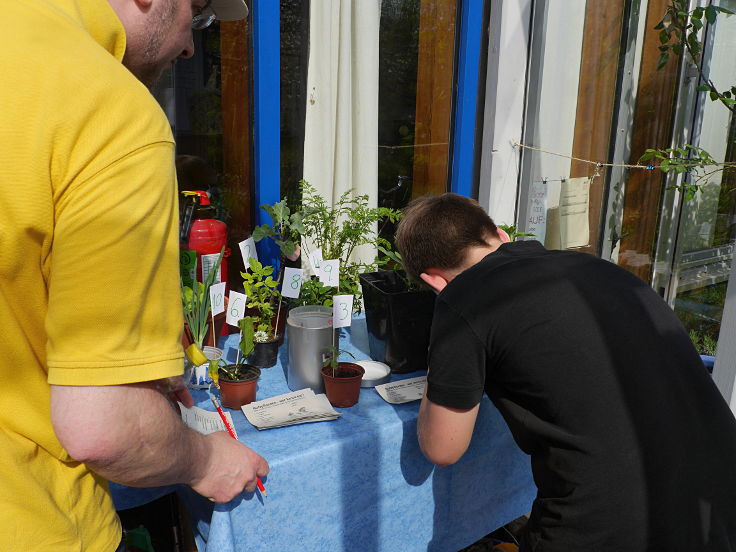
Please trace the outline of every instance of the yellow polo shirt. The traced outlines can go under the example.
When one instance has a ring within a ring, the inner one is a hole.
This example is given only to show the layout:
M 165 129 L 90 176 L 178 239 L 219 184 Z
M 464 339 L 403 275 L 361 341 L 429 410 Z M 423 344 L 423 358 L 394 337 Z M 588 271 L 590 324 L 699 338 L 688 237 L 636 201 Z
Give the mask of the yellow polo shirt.
M 124 29 L 106 0 L 15 0 L 3 3 L 3 28 L 0 34 L 0 357 L 0 546 L 3 551 L 114 551 L 121 534 L 106 482 L 69 456 L 55 437 L 49 413 L 50 385 L 109 385 L 149 380 L 181 374 L 183 365 L 179 336 L 183 324 L 179 295 L 177 219 L 173 139 L 165 116 L 147 89 L 121 63 L 125 47 Z

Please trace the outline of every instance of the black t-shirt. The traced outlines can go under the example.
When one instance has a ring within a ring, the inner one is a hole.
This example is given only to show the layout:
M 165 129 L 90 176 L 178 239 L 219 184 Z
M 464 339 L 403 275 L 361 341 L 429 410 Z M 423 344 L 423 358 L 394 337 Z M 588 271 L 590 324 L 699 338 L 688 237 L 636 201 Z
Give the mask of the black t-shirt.
M 503 415 L 519 447 L 530 456 L 538 492 L 525 536 L 526 550 L 578 552 L 736 550 L 736 422 L 672 310 L 646 283 L 614 264 L 583 253 L 545 250 L 537 241 L 507 243 L 455 278 L 437 298 L 431 336 L 427 397 L 436 404 L 463 409 L 474 407 L 485 392 Z

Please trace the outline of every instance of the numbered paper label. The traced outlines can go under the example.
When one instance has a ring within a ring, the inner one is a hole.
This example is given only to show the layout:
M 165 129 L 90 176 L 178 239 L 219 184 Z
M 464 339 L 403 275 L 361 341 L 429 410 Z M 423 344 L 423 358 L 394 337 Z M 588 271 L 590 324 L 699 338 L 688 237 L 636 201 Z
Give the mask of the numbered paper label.
M 193 283 L 196 278 L 196 272 L 197 262 L 196 251 L 190 250 L 180 250 L 180 272 L 183 285 L 193 288 Z
M 229 300 L 226 315 L 226 323 L 233 326 L 238 326 L 238 322 L 244 317 L 245 308 L 247 299 L 247 296 L 239 292 L 231 291 L 229 295 Z
M 335 295 L 333 298 L 333 327 L 336 328 L 350 326 L 352 321 L 353 295 Z
M 319 279 L 325 286 L 338 286 L 339 282 L 339 271 L 340 259 L 334 259 L 332 260 L 323 260 L 318 273 Z
M 219 257 L 219 253 L 211 254 L 201 255 L 202 271 L 202 282 L 205 282 L 210 272 L 214 267 Z M 221 269 L 216 274 L 213 282 L 217 283 L 221 282 Z
M 249 258 L 253 258 L 258 262 L 258 256 L 256 248 L 254 239 L 251 237 L 243 241 L 238 244 L 239 246 L 246 270 L 249 266 Z
M 212 315 L 213 316 L 223 312 L 225 309 L 224 300 L 226 288 L 226 282 L 220 282 L 222 283 L 215 284 L 210 287 L 210 299 Z
M 297 298 L 299 297 L 302 281 L 303 273 L 303 269 L 292 268 L 286 267 L 284 273 L 284 278 L 282 288 L 282 294 L 284 297 Z
M 322 257 L 322 252 L 320 247 L 312 252 L 308 255 L 311 266 L 315 275 L 320 275 L 320 268 L 323 260 Z

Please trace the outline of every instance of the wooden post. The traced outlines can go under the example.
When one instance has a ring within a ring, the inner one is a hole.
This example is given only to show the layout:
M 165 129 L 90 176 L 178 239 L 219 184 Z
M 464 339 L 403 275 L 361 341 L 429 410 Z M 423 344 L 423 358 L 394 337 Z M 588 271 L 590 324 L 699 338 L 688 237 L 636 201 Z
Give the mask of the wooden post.
M 420 12 L 417 78 L 415 131 L 412 198 L 427 194 L 440 194 L 447 190 L 449 154 L 450 128 L 453 93 L 453 67 L 455 55 L 455 24 L 457 7 L 456 0 L 421 0 Z
M 670 60 L 660 71 L 656 70 L 660 54 L 659 31 L 653 30 L 665 12 L 670 0 L 649 0 L 637 97 L 634 112 L 630 162 L 635 163 L 648 148 L 668 148 L 672 137 L 672 126 L 678 78 L 678 64 L 676 59 Z M 660 171 L 632 170 L 628 175 L 625 190 L 623 220 L 620 245 L 619 264 L 645 281 L 650 281 L 661 199 L 666 175 Z
M 586 6 L 575 126 L 572 155 L 581 159 L 605 161 L 609 156 L 611 132 L 616 105 L 615 99 L 625 5 L 625 0 L 607 0 L 602 2 L 588 2 Z M 605 168 L 601 168 L 598 177 L 591 183 L 589 199 L 589 245 L 580 249 L 594 254 L 598 253 L 605 174 Z M 570 177 L 593 176 L 596 166 L 571 160 Z

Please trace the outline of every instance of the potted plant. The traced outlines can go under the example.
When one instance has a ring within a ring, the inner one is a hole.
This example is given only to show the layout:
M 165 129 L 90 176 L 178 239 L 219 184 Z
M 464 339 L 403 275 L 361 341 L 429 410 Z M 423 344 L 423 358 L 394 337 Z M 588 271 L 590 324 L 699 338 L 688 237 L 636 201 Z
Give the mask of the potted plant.
M 390 366 L 392 372 L 401 373 L 411 372 L 427 368 L 427 356 L 430 332 L 434 309 L 435 293 L 408 278 L 404 270 L 400 254 L 383 245 L 378 248 L 393 264 L 394 270 L 380 270 L 359 275 L 362 288 L 371 357 Z
M 378 242 L 377 224 L 385 221 L 396 222 L 401 216 L 401 212 L 395 209 L 369 206 L 369 198 L 368 194 L 356 195 L 351 189 L 342 194 L 333 205 L 328 205 L 324 198 L 307 181 L 301 180 L 300 184 L 302 195 L 302 220 L 303 234 L 310 239 L 314 247 L 321 249 L 323 259 L 340 259 L 340 272 L 339 287 L 321 289 L 316 279 L 305 281 L 302 287 L 302 294 L 307 298 L 298 300 L 298 304 L 314 304 L 328 306 L 332 305 L 332 297 L 338 288 L 341 293 L 354 295 L 354 312 L 361 312 L 361 287 L 359 281 L 359 273 L 376 268 L 374 264 L 354 259 L 353 254 L 358 247 L 364 245 L 376 246 Z
M 241 273 L 243 279 L 244 293 L 247 297 L 246 314 L 239 324 L 241 328 L 241 350 L 249 363 L 260 368 L 267 368 L 276 365 L 280 335 L 277 330 L 279 323 L 279 315 L 278 306 L 281 301 L 281 295 L 278 289 L 278 282 L 272 278 L 273 269 L 270 265 L 265 267 L 257 260 L 249 258 L 249 271 Z
M 358 402 L 360 393 L 362 378 L 365 372 L 364 368 L 354 362 L 338 361 L 339 354 L 345 352 L 354 358 L 352 354 L 331 346 L 323 358 L 323 367 L 321 371 L 325 389 L 325 393 L 329 401 L 333 406 L 343 408 L 352 406 Z
M 211 315 L 210 295 L 209 291 L 219 271 L 220 264 L 224 254 L 224 246 L 214 266 L 208 274 L 204 282 L 194 281 L 192 287 L 181 285 L 181 294 L 184 322 L 184 328 L 182 342 L 187 358 L 191 364 L 188 368 L 189 374 L 184 374 L 187 382 L 191 379 L 191 371 L 196 367 L 207 363 L 210 359 L 221 356 L 221 352 L 215 347 L 204 347 L 205 340 L 213 339 L 213 345 L 219 321 L 220 328 L 224 314 L 220 315 L 218 320 L 213 320 Z
M 261 369 L 245 362 L 246 354 L 244 346 L 244 340 L 241 336 L 238 355 L 234 364 L 227 364 L 221 359 L 210 360 L 208 373 L 215 385 L 220 391 L 222 404 L 228 408 L 237 409 L 241 406 L 252 402 L 256 399 L 257 381 L 261 373 Z M 252 326 L 245 326 L 250 328 L 251 340 L 251 349 L 253 331 Z

